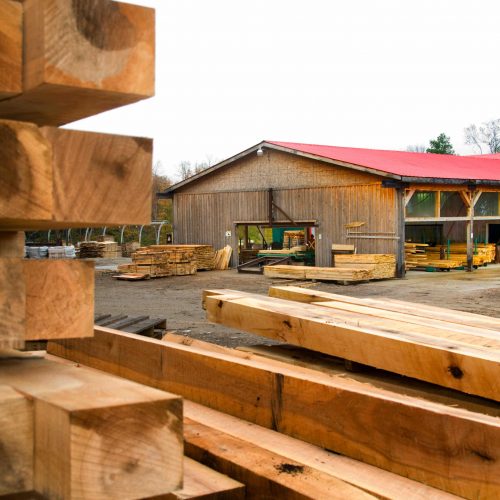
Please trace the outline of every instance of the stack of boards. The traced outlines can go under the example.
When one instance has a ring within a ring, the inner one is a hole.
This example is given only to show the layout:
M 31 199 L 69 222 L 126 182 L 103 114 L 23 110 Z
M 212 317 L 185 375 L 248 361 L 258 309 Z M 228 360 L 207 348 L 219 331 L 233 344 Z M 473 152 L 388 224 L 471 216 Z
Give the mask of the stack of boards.
M 467 248 L 465 243 L 453 243 L 449 245 L 439 245 L 432 247 L 427 244 L 406 242 L 405 247 L 406 269 L 424 269 L 428 268 L 445 269 L 453 269 L 462 268 L 467 265 Z M 496 244 L 474 244 L 473 266 L 481 266 L 495 261 L 496 253 Z
M 140 276 L 154 278 L 197 274 L 197 268 L 193 251 L 189 249 L 160 249 L 155 245 L 150 247 L 142 247 L 132 254 L 132 264 L 124 264 L 118 266 L 118 271 L 124 276 L 118 276 L 126 279 L 128 275 Z
M 169 334 L 159 341 L 96 326 L 93 338 L 49 341 L 49 353 L 184 396 L 184 453 L 245 485 L 246 498 L 366 498 L 409 499 L 496 498 L 500 497 L 500 348 L 498 319 L 388 299 L 357 299 L 295 287 L 272 287 L 269 297 L 229 290 L 207 290 L 203 301 L 210 321 L 289 344 L 247 348 L 244 352 Z
M 386 279 L 395 277 L 395 255 L 391 254 L 353 254 L 351 255 L 335 255 L 335 267 L 315 267 L 292 265 L 272 265 L 264 267 L 264 275 L 270 278 L 283 278 L 303 280 L 318 280 L 342 282 L 348 283 L 378 279 Z
M 78 260 L 24 260 L 24 231 L 79 227 L 98 227 L 120 225 L 142 225 L 150 223 L 151 201 L 152 141 L 144 138 L 76 131 L 59 126 L 154 95 L 155 10 L 110 0 L 78 1 L 60 0 L 0 1 L 0 350 L 0 495 L 8 498 L 125 499 L 151 497 L 183 498 L 182 481 L 193 491 L 191 478 L 201 477 L 206 484 L 218 484 L 219 474 L 214 478 L 184 460 L 181 397 L 104 373 L 20 352 L 27 340 L 82 338 L 93 337 L 94 262 Z
M 230 245 L 226 245 L 224 248 L 216 251 L 214 265 L 214 269 L 219 270 L 225 270 L 229 268 L 230 261 L 232 253 L 232 248 Z
M 121 249 L 118 243 L 110 241 L 99 242 L 97 241 L 89 241 L 85 242 L 80 242 L 78 246 L 79 250 L 79 258 L 114 258 L 121 257 Z
M 185 245 L 152 245 L 148 248 L 156 250 L 175 251 L 189 251 L 193 252 L 194 260 L 196 264 L 196 268 L 198 271 L 203 270 L 213 270 L 215 261 L 215 252 L 213 247 L 209 245 L 187 244 Z

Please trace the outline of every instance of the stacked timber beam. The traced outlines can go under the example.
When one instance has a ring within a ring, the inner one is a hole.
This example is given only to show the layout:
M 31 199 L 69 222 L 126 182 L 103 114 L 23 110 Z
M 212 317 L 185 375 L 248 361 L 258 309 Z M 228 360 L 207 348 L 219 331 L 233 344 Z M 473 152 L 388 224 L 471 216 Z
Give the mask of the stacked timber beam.
M 196 265 L 196 270 L 213 270 L 215 262 L 215 252 L 212 246 L 208 245 L 187 244 L 185 245 L 151 245 L 149 248 L 153 250 L 174 251 L 192 251 Z
M 322 355 L 318 360 L 313 354 L 281 353 L 279 360 L 168 334 L 162 342 L 96 326 L 93 338 L 50 341 L 48 349 L 52 354 L 158 388 L 180 394 L 186 398 L 184 410 L 184 436 L 186 453 L 245 484 L 250 498 L 266 498 L 271 490 L 279 498 L 402 498 L 483 498 L 497 498 L 500 492 L 500 413 L 497 402 L 370 368 L 358 373 L 345 370 L 343 360 Z M 206 305 L 211 317 L 214 308 L 225 310 L 228 300 L 236 300 L 236 291 L 223 295 L 206 295 Z M 268 330 L 284 336 L 283 331 L 297 328 L 290 316 L 290 324 L 268 324 Z M 240 315 L 245 324 L 260 322 L 260 316 Z M 474 374 L 472 366 L 465 371 L 464 379 Z M 317 313 L 323 306 L 308 304 Z M 288 302 L 291 309 L 300 306 L 299 302 Z
M 462 268 L 467 265 L 467 244 L 453 243 L 449 245 L 437 245 L 432 247 L 426 244 L 414 243 L 407 242 L 405 245 L 405 257 L 407 269 L 435 268 L 440 269 L 451 269 Z M 496 253 L 496 244 L 477 244 L 474 246 L 473 263 L 474 266 L 481 266 L 495 261 Z
M 154 278 L 173 276 L 191 275 L 196 274 L 197 268 L 197 264 L 192 249 L 182 249 L 176 248 L 167 250 L 158 248 L 158 246 L 142 247 L 132 254 L 132 263 L 119 265 L 117 270 L 124 275 L 130 274 Z
M 116 242 L 112 241 L 105 241 L 101 242 L 95 241 L 90 241 L 86 242 L 79 242 L 79 258 L 112 258 L 121 257 L 121 250 Z
M 132 499 L 169 494 L 183 486 L 182 398 L 105 374 L 20 353 L 26 339 L 90 338 L 93 334 L 94 263 L 74 260 L 24 260 L 24 230 L 148 223 L 150 219 L 152 141 L 148 139 L 60 129 L 60 125 L 151 96 L 154 84 L 154 10 L 113 1 L 26 0 L 22 3 L 0 0 L 0 441 L 0 495 L 54 498 Z
M 316 267 L 292 265 L 272 265 L 264 267 L 264 275 L 270 278 L 304 279 L 329 281 L 333 281 L 347 283 L 380 279 L 395 278 L 395 255 L 391 254 L 353 254 L 351 255 L 335 255 L 334 259 L 335 267 Z

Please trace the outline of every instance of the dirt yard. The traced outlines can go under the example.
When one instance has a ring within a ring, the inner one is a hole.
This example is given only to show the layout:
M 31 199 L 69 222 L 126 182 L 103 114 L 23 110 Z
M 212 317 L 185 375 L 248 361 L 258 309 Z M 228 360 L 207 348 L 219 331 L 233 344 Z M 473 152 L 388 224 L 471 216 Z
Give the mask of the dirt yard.
M 297 284 L 289 280 L 270 279 L 263 276 L 239 274 L 234 270 L 201 272 L 194 276 L 173 277 L 135 282 L 119 281 L 113 278 L 108 266 L 117 264 L 99 259 L 96 263 L 96 313 L 143 315 L 167 318 L 168 330 L 194 338 L 232 347 L 268 342 L 273 342 L 208 322 L 201 307 L 201 291 L 208 288 L 228 288 L 266 295 L 269 285 Z M 359 297 L 387 297 L 500 317 L 500 265 L 490 265 L 471 273 L 463 271 L 441 272 L 409 272 L 405 280 L 387 280 L 346 286 L 317 282 L 308 286 L 313 289 Z

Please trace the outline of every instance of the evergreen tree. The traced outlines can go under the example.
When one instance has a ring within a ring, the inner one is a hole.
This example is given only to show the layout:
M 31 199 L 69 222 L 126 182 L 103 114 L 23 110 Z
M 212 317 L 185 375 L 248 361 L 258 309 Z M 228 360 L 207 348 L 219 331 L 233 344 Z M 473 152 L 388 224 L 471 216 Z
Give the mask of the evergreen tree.
M 450 141 L 450 138 L 443 133 L 442 133 L 435 139 L 430 141 L 430 147 L 425 151 L 428 153 L 443 154 L 447 154 L 451 155 L 455 154 L 453 147 Z

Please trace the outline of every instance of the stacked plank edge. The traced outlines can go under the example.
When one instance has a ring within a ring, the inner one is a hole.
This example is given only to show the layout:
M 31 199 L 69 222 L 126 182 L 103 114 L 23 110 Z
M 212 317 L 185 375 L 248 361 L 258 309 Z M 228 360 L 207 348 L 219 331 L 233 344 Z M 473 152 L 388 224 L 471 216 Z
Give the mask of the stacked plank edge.
M 152 96 L 154 92 L 154 9 L 106 0 L 87 2 L 28 0 L 21 2 L 0 0 L 0 425 L 0 495 L 10 498 L 20 495 L 53 499 L 127 499 L 169 495 L 183 489 L 183 474 L 182 397 L 99 372 L 20 352 L 26 340 L 93 337 L 94 262 L 69 260 L 24 260 L 24 231 L 150 223 L 152 174 L 152 143 L 151 139 L 62 129 L 58 126 Z M 119 249 L 115 243 L 103 242 L 82 247 L 96 257 L 116 255 Z M 192 480 L 185 485 L 195 492 L 200 471 L 189 464 Z M 226 491 L 239 485 L 225 485 Z
M 389 254 L 355 254 L 351 255 L 334 255 L 335 267 L 316 267 L 292 265 L 276 265 L 264 266 L 264 275 L 270 278 L 280 278 L 333 281 L 350 282 L 364 281 L 378 279 L 386 279 L 395 277 L 395 255 Z

